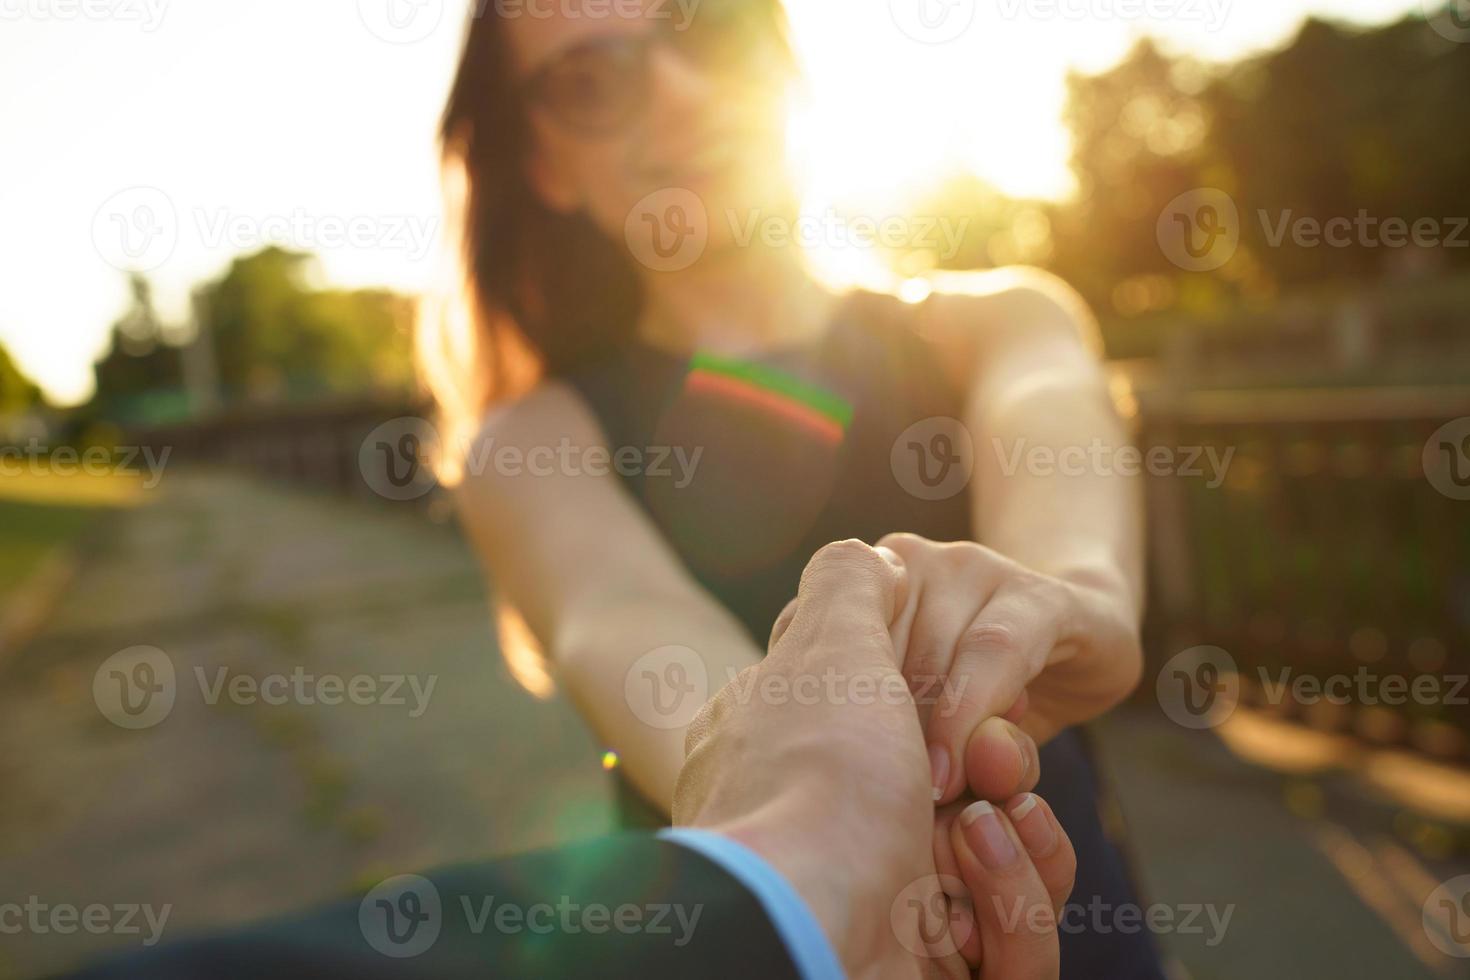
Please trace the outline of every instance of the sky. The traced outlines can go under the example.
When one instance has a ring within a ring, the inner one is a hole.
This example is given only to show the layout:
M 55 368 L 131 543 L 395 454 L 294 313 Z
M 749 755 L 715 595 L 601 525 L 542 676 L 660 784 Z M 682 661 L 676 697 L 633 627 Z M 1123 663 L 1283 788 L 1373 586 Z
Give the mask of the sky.
M 317 252 L 324 281 L 347 286 L 381 285 L 413 292 L 427 287 L 436 271 L 440 212 L 435 127 L 454 68 L 469 0 L 0 0 L 0 342 L 58 404 L 85 400 L 92 388 L 91 363 L 106 349 L 109 327 L 127 304 L 126 269 L 148 273 L 165 319 L 184 322 L 191 287 L 221 273 L 233 257 L 273 243 Z M 1223 61 L 1280 43 L 1312 12 L 1364 23 L 1384 22 L 1423 8 L 1415 0 L 787 0 L 811 98 L 798 122 L 807 184 L 816 193 L 874 207 L 958 164 L 1015 196 L 1062 197 L 1069 193 L 1068 140 L 1061 118 L 1067 69 L 1101 70 L 1116 62 L 1142 33 L 1164 38 L 1172 48 Z M 533 8 L 578 0 L 497 0 Z M 700 0 L 664 0 L 675 18 Z

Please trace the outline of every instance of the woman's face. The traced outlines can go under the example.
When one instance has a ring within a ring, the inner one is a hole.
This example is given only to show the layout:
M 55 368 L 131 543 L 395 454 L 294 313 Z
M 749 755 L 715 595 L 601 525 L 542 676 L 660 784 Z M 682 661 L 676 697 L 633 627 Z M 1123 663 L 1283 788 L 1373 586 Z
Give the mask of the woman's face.
M 589 0 L 527 0 L 519 15 L 507 17 L 506 27 L 532 125 L 533 147 L 527 166 L 532 185 L 547 205 L 560 212 L 585 211 L 613 241 L 621 241 L 630 213 L 650 195 L 676 188 L 696 194 L 706 210 L 710 249 L 729 247 L 737 230 L 789 204 L 783 152 L 781 98 L 788 73 L 787 56 L 762 4 L 746 0 Z

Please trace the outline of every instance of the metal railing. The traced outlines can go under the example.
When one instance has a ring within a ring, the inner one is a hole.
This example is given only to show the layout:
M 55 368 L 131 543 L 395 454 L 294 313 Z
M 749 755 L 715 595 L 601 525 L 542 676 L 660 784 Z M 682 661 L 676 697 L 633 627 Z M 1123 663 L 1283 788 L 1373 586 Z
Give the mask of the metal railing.
M 1209 448 L 1230 462 L 1218 487 L 1191 476 L 1157 475 L 1148 477 L 1151 601 L 1146 633 L 1154 666 L 1190 646 L 1215 645 L 1227 651 L 1238 665 L 1246 699 L 1266 697 L 1259 679 L 1279 677 L 1282 669 L 1317 679 L 1366 671 L 1375 678 L 1440 679 L 1470 675 L 1470 503 L 1445 496 L 1428 481 L 1422 460 L 1426 441 L 1445 422 L 1470 415 L 1470 387 L 1185 391 L 1165 387 L 1138 393 L 1140 446 L 1188 452 Z M 153 430 L 142 437 L 146 444 L 172 447 L 176 458 L 218 463 L 261 476 L 360 498 L 382 500 L 368 485 L 358 464 L 364 440 L 381 422 L 400 417 L 428 418 L 428 405 L 411 401 L 365 400 L 315 406 L 236 412 L 204 423 Z M 1276 709 L 1308 715 L 1310 721 L 1464 760 L 1470 711 L 1457 697 L 1427 703 L 1357 703 L 1312 712 L 1287 702 Z M 436 512 L 433 494 L 411 504 Z
M 1233 452 L 1226 477 L 1217 487 L 1177 475 L 1149 476 L 1151 610 L 1148 626 L 1150 655 L 1158 661 L 1198 644 L 1222 647 L 1240 668 L 1244 698 L 1321 725 L 1349 729 L 1376 740 L 1415 746 L 1433 754 L 1463 759 L 1470 722 L 1470 689 L 1455 690 L 1456 678 L 1470 677 L 1470 503 L 1441 493 L 1427 476 L 1425 446 L 1441 425 L 1470 415 L 1470 387 L 1172 392 L 1164 389 L 1139 396 L 1141 446 L 1210 447 L 1220 456 Z M 1271 702 L 1271 680 L 1282 676 L 1322 679 L 1352 675 L 1347 704 Z

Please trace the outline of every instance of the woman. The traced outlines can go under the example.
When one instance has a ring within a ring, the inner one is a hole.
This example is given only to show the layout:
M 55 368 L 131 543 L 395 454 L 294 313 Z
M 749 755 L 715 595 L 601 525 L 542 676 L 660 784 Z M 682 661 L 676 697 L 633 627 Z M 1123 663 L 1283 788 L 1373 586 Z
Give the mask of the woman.
M 781 167 L 781 101 L 793 67 L 778 0 L 704 0 L 687 20 L 670 4 L 644 3 L 634 17 L 560 10 L 541 16 L 475 18 L 442 128 L 445 158 L 463 234 L 463 309 L 422 347 L 452 445 L 529 455 L 555 446 L 563 464 L 510 477 L 472 466 L 457 490 L 463 519 L 498 589 L 548 653 L 564 686 L 641 795 L 666 814 L 684 757 L 685 728 L 700 700 L 757 661 L 810 556 L 826 543 L 851 537 L 882 545 L 907 569 L 910 592 L 895 633 L 924 723 L 941 822 L 975 785 L 1040 785 L 1079 852 L 1076 903 L 1135 904 L 1121 857 L 1101 829 L 1097 781 L 1076 726 L 1119 702 L 1137 682 L 1142 571 L 1137 486 L 1102 469 L 1065 476 L 1034 450 L 1123 445 L 1084 308 L 1065 287 L 1037 273 L 1008 271 L 942 284 L 920 305 L 866 293 L 837 297 L 812 280 L 795 249 L 741 229 L 798 213 Z M 1116 930 L 1063 929 L 1063 976 L 1160 977 L 1148 938 Z

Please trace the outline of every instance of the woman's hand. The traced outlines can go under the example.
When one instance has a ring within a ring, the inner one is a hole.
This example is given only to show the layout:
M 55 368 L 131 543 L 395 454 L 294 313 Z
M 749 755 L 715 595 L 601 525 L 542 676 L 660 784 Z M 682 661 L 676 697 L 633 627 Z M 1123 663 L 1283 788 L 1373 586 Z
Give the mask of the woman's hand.
M 906 602 L 892 629 L 903 672 L 918 702 L 939 804 L 957 800 L 976 773 L 1007 762 L 980 734 L 984 723 L 1012 712 L 1029 739 L 1043 743 L 1069 726 L 1095 718 L 1124 699 L 1136 687 L 1143 663 L 1132 601 L 1102 585 L 1043 575 L 974 542 L 937 543 L 909 534 L 893 534 L 877 544 L 897 557 L 906 574 Z M 1019 763 L 1027 750 L 1018 743 L 1013 758 Z
M 1031 807 L 1023 801 L 1036 786 L 1040 775 L 1038 749 L 1033 740 L 1016 726 L 1011 719 L 1020 717 L 1024 708 L 1024 699 L 1004 718 L 993 718 L 983 722 L 971 738 L 968 757 L 974 767 L 966 774 L 969 791 L 962 800 L 937 808 L 933 839 L 935 866 L 939 875 L 949 881 L 962 880 L 953 840 L 953 820 L 970 805 L 981 800 L 1000 806 L 1008 802 L 1023 807 L 1020 817 L 1028 817 Z M 972 968 L 979 968 L 982 962 L 981 939 L 974 926 L 977 913 L 987 913 L 987 908 L 976 909 L 972 895 L 948 897 L 951 942 Z M 1047 848 L 1033 856 L 1049 888 L 1060 880 L 1043 861 L 1051 861 L 1056 848 Z M 1030 836 L 1039 841 L 1043 836 L 1038 832 Z M 1029 818 L 1022 829 L 1030 830 Z
M 1073 845 L 1047 803 L 1034 793 L 1024 793 L 999 806 L 985 801 L 951 804 L 936 812 L 935 833 L 936 870 L 942 882 L 962 882 L 964 894 L 948 896 L 951 945 L 957 944 L 960 956 L 980 980 L 1013 980 L 1025 977 L 1057 977 L 1059 970 L 1059 923 L 1075 879 L 1076 857 Z
M 952 878 L 941 884 L 929 831 L 935 814 L 924 766 L 924 737 L 891 640 L 891 626 L 904 603 L 905 571 L 859 541 L 829 544 L 812 559 L 802 578 L 797 599 L 775 625 L 769 657 L 729 684 L 703 707 L 689 729 L 688 754 L 674 798 L 674 822 L 720 832 L 759 853 L 801 894 L 853 978 L 969 978 L 978 954 L 983 980 L 1056 980 L 1059 958 L 1056 907 L 1065 897 L 1076 864 L 1072 849 L 1045 805 L 1029 794 L 1012 799 L 1007 810 L 987 805 L 945 815 L 945 870 Z M 838 678 L 854 696 L 801 701 L 786 697 L 749 697 L 751 691 L 796 691 L 804 678 Z M 981 748 L 1014 735 L 993 724 L 976 741 Z M 937 892 L 940 884 L 970 902 L 955 908 Z M 971 949 L 968 963 L 951 940 L 962 932 Z

